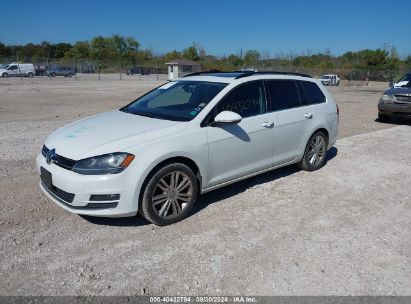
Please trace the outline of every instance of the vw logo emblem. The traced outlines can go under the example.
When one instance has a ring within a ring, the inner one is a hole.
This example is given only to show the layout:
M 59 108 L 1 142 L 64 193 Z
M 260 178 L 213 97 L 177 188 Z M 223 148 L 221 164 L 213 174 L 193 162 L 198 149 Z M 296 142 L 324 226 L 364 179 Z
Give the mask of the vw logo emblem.
M 46 160 L 47 164 L 51 164 L 54 160 L 55 155 L 56 155 L 54 147 L 53 149 L 49 150 L 46 155 Z

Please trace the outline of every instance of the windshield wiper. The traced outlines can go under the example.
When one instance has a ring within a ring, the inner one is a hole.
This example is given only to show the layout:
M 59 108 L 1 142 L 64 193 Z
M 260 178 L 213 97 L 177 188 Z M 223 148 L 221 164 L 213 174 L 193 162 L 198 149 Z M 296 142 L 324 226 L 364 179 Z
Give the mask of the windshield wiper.
M 125 108 L 121 108 L 120 111 L 124 111 L 123 112 L 132 114 L 146 117 L 155 118 L 160 118 L 160 117 L 154 114 L 145 112 L 133 111 L 128 108 L 129 107 L 123 107 Z

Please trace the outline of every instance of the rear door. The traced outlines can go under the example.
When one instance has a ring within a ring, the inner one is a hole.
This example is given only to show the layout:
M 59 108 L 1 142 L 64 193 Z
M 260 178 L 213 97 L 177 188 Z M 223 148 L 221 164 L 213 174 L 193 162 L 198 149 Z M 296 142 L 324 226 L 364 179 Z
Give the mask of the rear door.
M 272 155 L 274 140 L 274 134 L 272 117 L 271 113 L 266 113 L 267 103 L 265 89 L 262 81 L 251 81 L 236 87 L 224 97 L 214 108 L 207 119 L 210 123 L 216 115 L 222 111 L 232 111 L 240 114 L 243 118 L 240 123 L 232 125 L 206 126 L 208 138 L 210 169 L 210 186 L 216 185 L 272 166 Z
M 303 104 L 301 99 L 299 86 L 296 80 L 266 80 L 266 89 L 270 100 L 269 109 L 272 112 L 274 124 L 274 137 L 273 160 L 274 166 L 295 160 L 302 152 L 305 148 L 307 138 L 312 129 L 312 120 L 314 116 L 312 106 Z

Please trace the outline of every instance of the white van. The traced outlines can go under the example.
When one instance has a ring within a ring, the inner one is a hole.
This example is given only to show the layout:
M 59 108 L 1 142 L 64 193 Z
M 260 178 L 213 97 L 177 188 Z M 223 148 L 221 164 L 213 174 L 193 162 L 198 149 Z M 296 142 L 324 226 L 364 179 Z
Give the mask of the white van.
M 30 63 L 21 63 L 23 64 L 15 63 L 12 63 L 8 64 L 4 64 L 0 66 L 0 75 L 4 78 L 11 76 L 26 76 L 30 78 L 32 78 L 35 74 L 35 72 L 34 65 Z

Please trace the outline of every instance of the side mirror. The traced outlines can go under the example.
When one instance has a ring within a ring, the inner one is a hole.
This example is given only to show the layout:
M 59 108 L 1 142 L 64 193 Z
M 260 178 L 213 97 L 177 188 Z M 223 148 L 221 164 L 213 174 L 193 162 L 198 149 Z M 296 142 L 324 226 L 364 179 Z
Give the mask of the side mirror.
M 218 124 L 238 124 L 240 121 L 241 123 L 242 118 L 240 115 L 234 112 L 230 111 L 222 111 L 214 118 L 214 122 Z
M 394 82 L 392 81 L 389 82 L 389 86 L 390 88 L 394 87 Z

